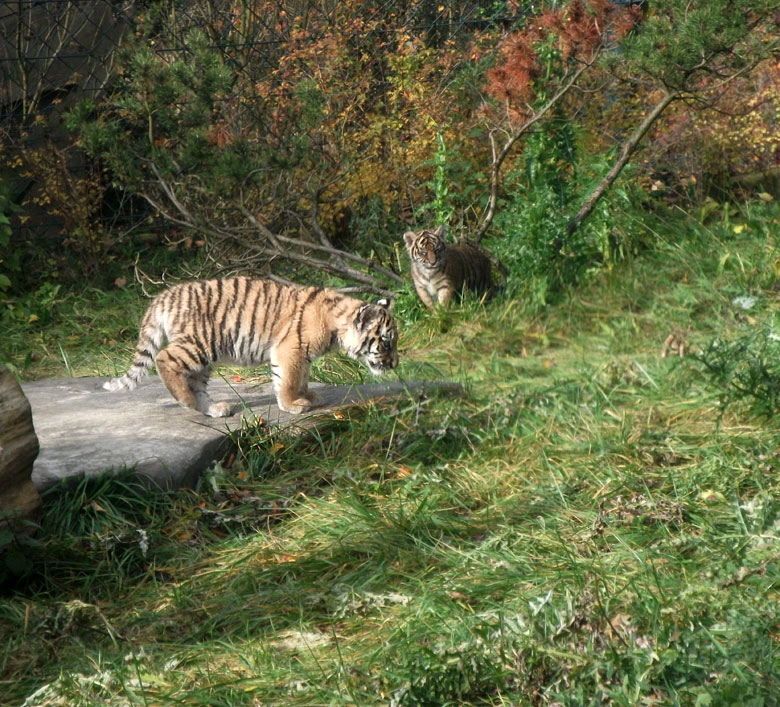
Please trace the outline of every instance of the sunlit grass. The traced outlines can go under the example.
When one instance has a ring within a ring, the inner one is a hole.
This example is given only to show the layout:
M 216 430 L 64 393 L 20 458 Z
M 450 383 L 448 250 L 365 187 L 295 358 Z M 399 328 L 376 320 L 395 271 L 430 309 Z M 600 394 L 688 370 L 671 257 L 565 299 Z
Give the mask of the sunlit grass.
M 596 274 L 562 302 L 529 314 L 520 295 L 428 315 L 406 296 L 395 307 L 401 326 L 401 377 L 450 378 L 464 385 L 464 396 L 406 397 L 349 409 L 300 437 L 249 426 L 235 437 L 237 454 L 212 467 L 196 490 L 172 493 L 134 487 L 130 478 L 94 481 L 46 494 L 43 526 L 28 550 L 34 569 L 0 604 L 0 701 L 16 705 L 41 688 L 33 704 L 322 704 L 773 704 L 780 689 L 779 429 L 745 396 L 722 406 L 723 391 L 694 357 L 662 356 L 664 340 L 675 330 L 695 353 L 717 336 L 746 335 L 775 321 L 776 222 L 772 211 L 735 234 L 731 221 L 699 228 L 684 220 L 657 225 L 658 247 L 613 272 Z M 317 378 L 329 383 L 360 379 L 360 365 L 331 356 L 317 366 Z M 31 371 L 66 375 L 52 360 Z M 64 345 L 75 372 L 91 370 L 85 351 L 83 368 Z M 757 298 L 750 310 L 732 303 L 742 294 Z M 133 346 L 134 323 L 117 347 Z M 48 334 L 55 340 L 68 326 L 64 320 Z

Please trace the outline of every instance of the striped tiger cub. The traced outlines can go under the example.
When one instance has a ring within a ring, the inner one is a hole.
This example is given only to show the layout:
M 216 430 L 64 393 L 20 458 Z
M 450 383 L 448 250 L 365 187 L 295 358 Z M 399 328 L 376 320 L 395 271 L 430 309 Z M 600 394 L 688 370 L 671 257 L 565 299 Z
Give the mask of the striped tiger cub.
M 191 282 L 177 285 L 155 296 L 143 318 L 133 363 L 125 375 L 106 382 L 103 387 L 108 390 L 133 389 L 154 363 L 165 386 L 180 404 L 212 417 L 229 416 L 234 408 L 229 402 L 212 402 L 206 391 L 212 364 L 220 362 L 247 366 L 269 362 L 278 406 L 284 411 L 297 414 L 307 411 L 319 402 L 316 394 L 308 390 L 309 367 L 313 360 L 331 350 L 341 349 L 354 359 L 362 360 L 375 375 L 398 366 L 397 328 L 386 302 L 369 304 L 329 289 L 279 284 L 270 280 L 236 277 Z
M 407 231 L 404 235 L 404 242 L 411 261 L 411 276 L 416 290 L 423 303 L 429 310 L 433 310 L 436 304 L 447 305 L 454 297 L 459 297 L 465 287 L 480 295 L 492 296 L 494 290 L 491 272 L 491 261 L 483 249 L 475 244 L 464 242 L 448 246 L 445 241 L 446 227 L 442 224 L 435 230 L 423 230 L 417 233 Z

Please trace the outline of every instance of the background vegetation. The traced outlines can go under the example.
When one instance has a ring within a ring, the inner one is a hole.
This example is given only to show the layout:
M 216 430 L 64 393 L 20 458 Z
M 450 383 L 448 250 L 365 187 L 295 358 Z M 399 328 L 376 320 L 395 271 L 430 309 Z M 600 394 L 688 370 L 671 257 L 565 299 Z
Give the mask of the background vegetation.
M 594 2 L 465 4 L 279 3 L 158 3 L 145 6 L 123 48 L 111 94 L 69 112 L 75 142 L 90 155 L 88 183 L 64 199 L 66 179 L 51 179 L 51 208 L 74 209 L 58 251 L 46 253 L 5 226 L 33 206 L 0 189 L 1 358 L 21 379 L 110 373 L 129 358 L 151 281 L 241 271 L 393 294 L 400 327 L 401 378 L 447 378 L 464 384 L 459 398 L 402 399 L 341 411 L 301 438 L 260 424 L 234 435 L 234 452 L 212 466 L 197 489 L 168 493 L 138 487 L 130 473 L 49 491 L 35 538 L 0 535 L 0 703 L 12 705 L 175 704 L 776 704 L 780 688 L 778 474 L 780 211 L 777 181 L 778 89 L 776 3 L 655 1 L 633 6 Z M 510 269 L 503 293 L 492 302 L 426 313 L 407 282 L 399 240 L 404 229 L 440 222 L 459 236 L 479 237 Z M 124 204 L 149 204 L 154 219 L 130 232 L 101 222 L 96 204 L 120 194 Z M 326 383 L 364 375 L 354 363 L 336 355 L 319 361 L 313 375 Z M 61 174 L 49 152 L 16 167 L 31 174 Z

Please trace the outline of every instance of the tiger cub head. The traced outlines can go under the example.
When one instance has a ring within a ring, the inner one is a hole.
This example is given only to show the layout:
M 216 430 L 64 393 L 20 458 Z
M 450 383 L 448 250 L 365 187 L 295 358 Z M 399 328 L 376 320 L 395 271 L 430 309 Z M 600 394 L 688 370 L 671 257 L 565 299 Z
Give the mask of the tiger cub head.
M 440 225 L 433 231 L 425 229 L 417 233 L 410 231 L 404 232 L 404 242 L 411 260 L 425 268 L 433 270 L 441 267 L 446 246 L 446 225 Z
M 359 307 L 349 328 L 344 347 L 347 353 L 354 358 L 362 360 L 373 374 L 379 375 L 398 366 L 397 340 L 398 336 L 396 323 L 390 311 L 390 303 L 386 300 L 380 300 L 377 304 L 364 304 Z

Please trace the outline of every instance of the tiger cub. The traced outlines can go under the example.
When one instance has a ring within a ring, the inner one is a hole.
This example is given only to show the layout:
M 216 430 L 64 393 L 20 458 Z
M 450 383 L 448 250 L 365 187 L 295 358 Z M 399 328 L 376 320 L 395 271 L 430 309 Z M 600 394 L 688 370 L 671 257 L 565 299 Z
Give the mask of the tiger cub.
M 342 349 L 352 358 L 361 360 L 377 375 L 398 366 L 397 326 L 385 303 L 369 304 L 329 289 L 279 284 L 270 280 L 237 277 L 190 282 L 177 285 L 155 296 L 143 318 L 133 364 L 124 376 L 107 381 L 103 387 L 108 390 L 133 389 L 154 363 L 165 386 L 180 404 L 212 417 L 231 415 L 233 406 L 227 402 L 212 402 L 206 391 L 212 364 L 219 362 L 247 365 L 269 364 L 278 405 L 283 411 L 300 414 L 318 404 L 317 395 L 308 390 L 309 367 L 313 360 L 331 350 Z
M 449 245 L 445 242 L 446 226 L 440 225 L 435 231 L 423 230 L 418 233 L 409 231 L 404 234 L 404 242 L 411 261 L 411 276 L 416 290 L 423 303 L 429 310 L 433 310 L 436 304 L 447 305 L 454 296 L 460 296 L 464 287 L 489 298 L 493 293 L 493 287 L 490 259 L 481 247 L 467 242 Z

